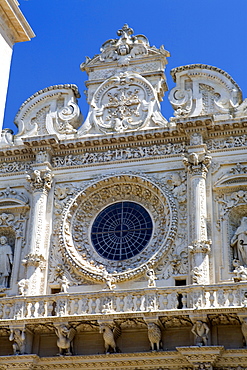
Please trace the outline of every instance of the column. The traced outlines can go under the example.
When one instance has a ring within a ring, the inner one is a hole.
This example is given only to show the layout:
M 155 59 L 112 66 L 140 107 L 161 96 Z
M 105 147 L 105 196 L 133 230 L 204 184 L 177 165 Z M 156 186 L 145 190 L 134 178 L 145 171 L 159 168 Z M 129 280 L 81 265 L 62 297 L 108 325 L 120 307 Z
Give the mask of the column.
M 46 252 L 45 247 L 46 225 L 47 197 L 52 184 L 52 178 L 53 176 L 49 168 L 40 170 L 36 169 L 29 175 L 27 175 L 27 179 L 30 183 L 31 188 L 33 192 L 32 206 L 29 239 L 29 252 L 23 261 L 23 263 L 26 267 L 27 279 L 29 280 L 28 287 L 28 295 L 38 295 L 43 293 L 43 283 L 44 271 L 46 267 Z
M 211 242 L 208 238 L 207 233 L 207 224 L 206 222 L 207 218 L 206 195 L 206 178 L 211 161 L 211 157 L 207 153 L 205 145 L 201 144 L 197 145 L 192 145 L 188 148 L 188 152 L 183 161 L 188 173 L 190 209 L 189 215 L 191 228 L 190 231 L 191 245 L 188 247 L 191 255 L 192 279 L 192 283 L 197 284 L 209 284 L 209 255 Z

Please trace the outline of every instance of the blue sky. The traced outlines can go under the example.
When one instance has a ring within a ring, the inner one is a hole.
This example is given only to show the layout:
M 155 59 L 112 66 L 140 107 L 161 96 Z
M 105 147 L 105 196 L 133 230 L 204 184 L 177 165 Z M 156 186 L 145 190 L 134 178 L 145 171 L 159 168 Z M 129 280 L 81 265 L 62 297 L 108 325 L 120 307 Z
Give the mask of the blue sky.
M 13 123 L 16 114 L 21 104 L 30 96 L 39 90 L 55 84 L 66 83 L 74 83 L 78 86 L 82 96 L 79 104 L 85 118 L 88 108 L 83 92 L 85 88 L 84 82 L 87 78 L 86 73 L 80 71 L 79 64 L 85 60 L 85 56 L 91 57 L 99 52 L 100 46 L 108 39 L 117 37 L 116 32 L 125 22 L 134 29 L 134 34 L 143 34 L 147 36 L 151 45 L 159 47 L 163 44 L 171 52 L 166 71 L 169 89 L 175 86 L 169 74 L 172 68 L 188 64 L 201 63 L 215 66 L 228 72 L 239 85 L 243 93 L 243 97 L 247 98 L 247 75 L 246 71 L 247 51 L 247 0 L 137 0 L 120 0 L 116 1 L 104 0 L 19 0 L 21 9 L 37 36 L 30 42 L 15 44 L 13 56 L 5 116 L 4 126 L 17 131 Z M 167 99 L 167 92 L 162 107 L 162 113 L 167 118 L 172 117 L 172 109 Z

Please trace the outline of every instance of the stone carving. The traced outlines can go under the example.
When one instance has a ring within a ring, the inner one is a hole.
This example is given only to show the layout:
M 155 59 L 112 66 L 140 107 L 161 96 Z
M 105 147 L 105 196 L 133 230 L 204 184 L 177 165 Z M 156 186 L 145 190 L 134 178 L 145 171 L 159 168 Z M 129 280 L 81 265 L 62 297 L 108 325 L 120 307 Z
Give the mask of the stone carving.
M 72 355 L 73 345 L 73 340 L 76 333 L 76 331 L 73 327 L 69 327 L 69 325 L 65 323 L 61 323 L 57 324 L 54 324 L 55 331 L 58 338 L 57 341 L 57 345 L 59 349 L 59 355 L 61 356 L 66 355 L 70 356 Z
M 152 158 L 156 156 L 160 156 L 177 154 L 184 153 L 185 149 L 185 143 L 168 143 L 166 144 L 158 145 L 154 145 L 147 147 L 144 146 L 140 147 L 128 147 L 121 149 L 109 150 L 105 152 L 86 152 L 81 155 L 71 155 L 71 154 L 61 157 L 53 157 L 52 161 L 53 167 L 63 167 L 83 165 L 87 165 L 97 163 L 105 163 L 115 161 L 123 161 L 140 158 Z
M 75 85 L 66 84 L 64 85 L 55 85 L 39 91 L 33 95 L 26 101 L 22 105 L 15 118 L 15 122 L 18 127 L 19 131 L 15 138 L 17 142 L 21 143 L 21 139 L 24 135 L 27 138 L 35 136 L 40 136 L 50 134 L 57 134 L 63 136 L 67 134 L 74 134 L 76 130 L 81 124 L 82 117 L 81 117 L 79 108 L 76 102 L 76 98 L 80 97 L 77 86 Z
M 115 354 L 117 352 L 117 348 L 116 341 L 119 337 L 121 334 L 121 330 L 120 326 L 116 325 L 113 329 L 107 324 L 101 323 L 100 326 L 100 333 L 103 333 L 103 337 L 105 348 L 106 354 L 109 354 L 111 349 Z
M 0 287 L 3 288 L 7 288 L 9 283 L 9 278 L 11 274 L 13 259 L 13 254 L 11 246 L 7 243 L 8 240 L 6 236 L 0 236 Z
M 26 296 L 28 291 L 29 281 L 28 279 L 20 279 L 22 280 L 18 281 L 18 286 L 19 294 L 23 296 Z
M 114 283 L 115 279 L 109 274 L 105 268 L 104 268 L 102 272 L 102 276 L 104 280 L 106 285 L 105 284 L 105 289 L 114 290 L 112 289 L 116 288 L 116 285 Z
M 238 147 L 243 147 L 247 146 L 247 137 L 246 135 L 243 135 L 239 136 L 230 136 L 229 138 L 223 139 L 211 139 L 207 141 L 207 146 L 208 150 L 220 149 Z
M 40 269 L 45 269 L 46 265 L 46 261 L 43 255 L 39 254 L 37 254 L 29 253 L 29 254 L 25 256 L 26 257 L 22 260 L 22 264 L 25 266 L 31 266 L 40 267 Z
M 165 189 L 156 188 L 156 185 L 143 177 L 141 177 L 129 173 L 116 176 L 104 177 L 104 179 L 92 182 L 91 186 L 87 185 L 74 196 L 73 200 L 69 199 L 63 207 L 63 211 L 62 215 L 63 219 L 64 227 L 59 229 L 59 234 L 58 238 L 63 241 L 63 247 L 62 251 L 65 262 L 72 266 L 74 272 L 77 265 L 77 271 L 81 273 L 86 278 L 102 283 L 102 265 L 114 278 L 116 283 L 133 278 L 138 275 L 143 275 L 145 272 L 145 268 L 141 266 L 140 261 L 155 267 L 162 255 L 168 253 L 168 244 L 173 242 L 174 236 L 166 242 L 165 241 L 170 232 L 176 232 L 175 225 L 177 222 L 176 206 L 173 202 L 173 197 L 169 195 L 169 204 L 167 197 L 170 193 Z M 142 251 L 138 255 L 122 261 L 107 260 L 98 254 L 91 244 L 88 233 L 88 227 L 93 217 L 107 205 L 118 200 L 128 200 L 135 201 L 141 204 L 152 213 L 158 232 L 154 236 L 151 243 Z M 170 218 L 173 218 L 173 224 L 170 224 Z M 172 226 L 168 232 L 168 224 Z M 156 257 L 154 262 L 152 256 Z M 166 247 L 161 246 L 165 243 Z
M 231 240 L 231 245 L 233 249 L 233 258 L 239 261 L 240 265 L 242 266 L 246 266 L 247 264 L 247 217 L 242 217 L 240 224 L 240 225 L 235 232 Z
M 12 199 L 18 201 L 20 200 L 23 204 L 28 204 L 29 200 L 27 196 L 24 192 L 17 191 L 10 187 L 5 187 L 7 188 L 1 191 L 0 192 L 0 201 L 7 198 L 8 199 Z
M 60 279 L 57 281 L 61 284 L 60 285 L 61 292 L 66 293 L 68 292 L 69 284 L 70 286 L 68 278 L 64 275 L 62 275 Z
M 247 317 L 244 317 L 241 325 L 241 329 L 243 336 L 243 344 L 246 348 L 247 346 Z
M 231 113 L 231 109 L 238 107 L 242 100 L 241 90 L 234 80 L 225 72 L 215 67 L 199 64 L 195 64 L 176 68 L 171 71 L 172 76 L 177 85 L 169 92 L 169 99 L 174 109 L 174 113 L 175 117 L 192 117 L 201 115 L 214 114 Z
M 25 172 L 29 170 L 31 170 L 33 162 L 32 161 L 24 162 L 20 162 L 16 161 L 14 162 L 4 162 L 0 164 L 0 173 L 6 173 L 21 172 Z
M 146 274 L 148 278 L 148 287 L 155 287 L 156 285 L 156 280 L 157 278 L 155 274 L 154 269 L 150 268 L 148 268 L 146 272 Z
M 117 60 L 119 66 L 125 66 L 129 64 L 131 58 L 135 58 L 139 56 L 139 55 L 148 54 L 148 48 L 149 44 L 147 38 L 142 35 L 132 36 L 134 31 L 126 24 L 121 28 L 123 29 L 118 30 L 117 35 L 121 37 L 118 39 L 112 39 L 107 41 L 102 45 L 101 50 L 100 60 L 104 62 L 111 60 Z
M 92 100 L 90 104 L 90 111 L 84 125 L 88 133 L 90 129 L 95 127 L 97 131 L 105 133 L 114 132 L 124 132 L 128 130 L 134 130 L 156 126 L 167 126 L 167 120 L 161 115 L 159 103 L 154 89 L 150 82 L 139 74 L 131 72 L 125 72 L 110 78 L 103 82 L 95 92 Z
M 210 166 L 212 157 L 207 153 L 199 153 L 193 152 L 185 156 L 184 154 L 183 158 L 183 162 L 185 167 L 188 171 L 190 173 L 194 175 L 199 174 L 205 176 L 206 176 L 207 173 Z
M 158 351 L 162 349 L 161 338 L 161 330 L 158 325 L 152 322 L 148 322 L 147 324 L 148 332 L 148 336 L 151 346 L 152 351 L 158 350 L 156 351 Z
M 2 130 L 0 137 L 0 147 L 2 148 L 9 147 L 13 146 L 14 133 L 11 129 L 7 128 L 6 128 Z
M 41 163 L 50 162 L 50 154 L 46 151 L 39 151 L 36 155 L 36 161 L 37 163 Z
M 30 183 L 32 190 L 35 192 L 40 191 L 38 192 L 43 192 L 48 193 L 51 187 L 52 183 L 53 175 L 50 170 L 41 171 L 39 170 L 34 170 L 31 174 L 27 174 L 27 179 Z
M 0 213 L 0 226 L 8 226 L 13 225 L 14 220 L 15 218 L 13 214 L 2 213 L 1 215 Z
M 15 329 L 11 329 L 10 332 L 9 340 L 14 343 L 12 344 L 13 348 L 13 354 L 16 355 L 20 355 L 25 353 L 26 338 L 25 334 L 25 330 Z
M 199 320 L 194 323 L 194 324 L 191 331 L 194 334 L 195 338 L 195 344 L 199 346 L 207 346 L 208 341 L 208 337 L 209 329 L 208 325 L 200 320 Z
M 233 261 L 233 265 L 234 269 L 233 272 L 235 276 L 233 278 L 234 281 L 237 282 L 242 281 L 246 281 L 247 279 L 247 267 L 241 266 L 238 260 L 234 259 Z

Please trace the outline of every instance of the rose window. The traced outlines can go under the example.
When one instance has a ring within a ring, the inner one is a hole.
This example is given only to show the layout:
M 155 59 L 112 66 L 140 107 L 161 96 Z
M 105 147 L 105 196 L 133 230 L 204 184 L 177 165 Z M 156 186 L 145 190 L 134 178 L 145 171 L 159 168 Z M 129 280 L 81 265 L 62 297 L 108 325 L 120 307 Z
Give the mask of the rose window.
M 94 220 L 91 231 L 91 239 L 94 247 L 98 254 L 107 259 L 115 261 L 125 260 L 135 256 L 145 248 L 151 239 L 153 227 L 153 222 L 147 210 L 139 204 L 129 201 L 125 201 L 110 205 L 102 210 Z

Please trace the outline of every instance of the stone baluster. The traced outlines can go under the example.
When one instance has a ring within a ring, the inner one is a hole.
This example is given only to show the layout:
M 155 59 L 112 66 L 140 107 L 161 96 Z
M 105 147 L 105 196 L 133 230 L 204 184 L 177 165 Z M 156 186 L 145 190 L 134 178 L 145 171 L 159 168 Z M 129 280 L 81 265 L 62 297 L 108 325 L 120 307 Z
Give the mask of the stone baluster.
M 26 266 L 26 274 L 29 281 L 28 288 L 28 295 L 35 295 L 42 294 L 44 289 L 43 282 L 46 266 L 46 256 L 47 252 L 45 247 L 46 227 L 47 199 L 52 183 L 52 178 L 53 176 L 49 168 L 45 165 L 44 169 L 35 169 L 31 174 L 27 175 L 27 179 L 30 183 L 31 188 L 33 192 L 31 219 L 30 231 L 29 248 L 29 252 L 23 261 L 24 266 Z
M 191 138 L 191 144 L 188 148 L 188 152 L 183 161 L 188 173 L 189 187 L 189 194 L 191 207 L 191 211 L 189 213 L 191 218 L 190 222 L 191 226 L 190 234 L 191 238 L 191 246 L 189 246 L 189 251 L 191 252 L 192 282 L 194 284 L 209 284 L 209 254 L 211 241 L 208 240 L 206 218 L 207 220 L 206 197 L 206 178 L 211 161 L 211 157 L 207 154 L 206 147 L 202 142 L 202 138 L 200 134 L 194 134 Z

